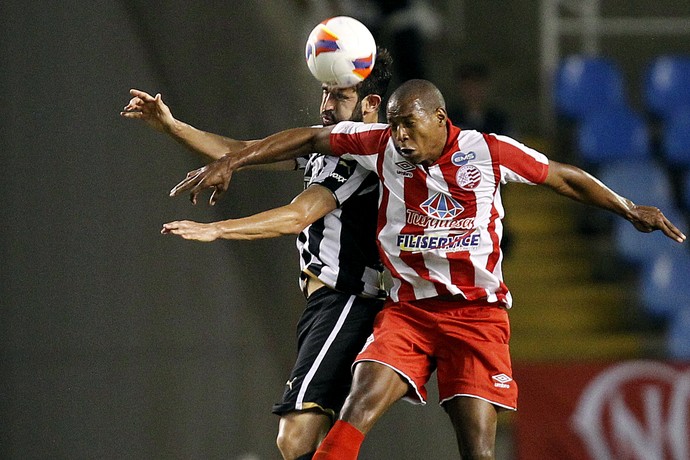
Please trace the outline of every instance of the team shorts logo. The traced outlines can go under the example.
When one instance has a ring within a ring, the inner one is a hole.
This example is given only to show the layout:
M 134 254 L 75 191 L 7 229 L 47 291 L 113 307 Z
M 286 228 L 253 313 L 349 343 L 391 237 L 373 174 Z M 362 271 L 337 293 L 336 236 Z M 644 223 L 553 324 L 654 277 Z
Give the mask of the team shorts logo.
M 451 159 L 452 164 L 456 166 L 462 166 L 475 159 L 476 159 L 476 154 L 472 151 L 466 153 L 461 151 L 459 151 L 452 154 Z
M 341 175 L 337 173 L 331 173 L 330 176 L 331 177 L 340 183 L 345 183 L 347 179 Z
M 464 211 L 464 207 L 457 201 L 451 197 L 440 192 L 438 192 L 423 202 L 420 206 L 423 211 L 430 217 L 443 220 L 448 220 L 453 219 Z
M 494 381 L 494 385 L 495 387 L 504 388 L 510 388 L 509 381 L 510 383 L 513 379 L 509 376 L 505 374 L 504 375 L 503 373 L 492 376 L 492 378 Z
M 460 188 L 467 190 L 472 190 L 476 188 L 481 181 L 481 173 L 479 169 L 475 166 L 471 165 L 463 165 L 457 172 L 456 176 L 456 180 Z

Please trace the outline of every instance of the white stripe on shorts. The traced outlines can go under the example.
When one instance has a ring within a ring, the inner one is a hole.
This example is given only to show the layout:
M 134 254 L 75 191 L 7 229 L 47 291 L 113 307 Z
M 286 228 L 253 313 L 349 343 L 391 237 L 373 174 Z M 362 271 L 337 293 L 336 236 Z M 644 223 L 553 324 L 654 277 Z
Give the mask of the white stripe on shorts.
M 303 410 L 303 400 L 307 389 L 314 375 L 317 371 L 320 365 L 334 340 L 341 329 L 350 311 L 356 296 L 352 295 L 347 302 L 336 323 L 310 369 L 307 373 L 300 387 L 295 406 L 295 410 Z

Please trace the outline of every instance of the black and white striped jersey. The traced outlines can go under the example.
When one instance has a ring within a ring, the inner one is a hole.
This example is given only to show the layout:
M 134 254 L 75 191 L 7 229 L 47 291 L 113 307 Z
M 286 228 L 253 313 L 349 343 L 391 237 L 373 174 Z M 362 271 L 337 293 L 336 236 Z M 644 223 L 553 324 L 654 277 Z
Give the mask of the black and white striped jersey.
M 337 202 L 337 208 L 302 231 L 297 240 L 301 269 L 304 274 L 311 274 L 328 286 L 342 292 L 361 296 L 385 298 L 386 293 L 382 289 L 382 275 L 383 267 L 380 261 L 376 241 L 376 230 L 378 199 L 378 177 L 373 173 L 365 169 L 353 160 L 347 160 L 313 153 L 306 161 L 298 161 L 298 165 L 304 168 L 305 188 L 316 184 L 325 187 L 331 191 Z

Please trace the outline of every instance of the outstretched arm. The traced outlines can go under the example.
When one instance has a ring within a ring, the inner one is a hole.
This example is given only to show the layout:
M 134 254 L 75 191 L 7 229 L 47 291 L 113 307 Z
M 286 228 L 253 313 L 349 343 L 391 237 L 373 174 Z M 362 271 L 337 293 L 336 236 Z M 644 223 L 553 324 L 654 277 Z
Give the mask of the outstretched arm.
M 599 207 L 615 213 L 631 222 L 637 230 L 648 233 L 659 229 L 667 236 L 681 243 L 686 239 L 685 235 L 670 222 L 658 208 L 651 206 L 641 206 L 634 203 L 630 200 L 617 194 L 596 178 L 581 169 L 571 165 L 550 161 L 548 174 L 544 184 L 560 194 L 583 203 Z
M 336 201 L 330 190 L 320 185 L 312 185 L 295 198 L 289 205 L 284 206 L 243 218 L 209 223 L 200 223 L 189 221 L 177 221 L 164 224 L 161 233 L 178 235 L 186 239 L 201 241 L 212 241 L 220 238 L 238 240 L 250 240 L 268 238 L 291 234 L 297 234 L 309 225 L 330 212 L 336 208 Z
M 257 141 L 251 140 L 247 141 L 239 140 L 200 130 L 174 117 L 169 107 L 164 103 L 160 93 L 153 96 L 146 92 L 136 89 L 131 89 L 129 94 L 133 97 L 119 114 L 125 118 L 141 120 L 156 131 L 167 134 L 175 140 L 190 150 L 204 156 L 209 162 L 218 159 L 230 152 L 236 152 Z M 263 169 L 294 169 L 294 162 L 292 160 L 261 168 Z
M 160 92 L 154 96 L 137 89 L 131 89 L 129 94 L 133 97 L 120 113 L 125 118 L 144 120 L 148 126 L 158 131 L 169 135 L 174 139 L 189 149 L 206 157 L 210 160 L 218 159 L 227 153 L 239 150 L 247 146 L 251 141 L 241 141 L 200 130 L 184 122 L 174 118 L 169 107 L 164 103 Z
M 227 155 L 203 167 L 188 173 L 186 177 L 171 190 L 170 195 L 177 196 L 185 192 L 189 191 L 192 203 L 196 204 L 198 194 L 205 189 L 213 189 L 209 202 L 212 206 L 227 189 L 232 173 L 242 167 L 292 159 L 314 153 L 331 154 L 330 140 L 329 136 L 334 126 L 318 128 L 314 127 L 297 128 L 283 131 L 272 135 L 249 145 L 241 151 Z

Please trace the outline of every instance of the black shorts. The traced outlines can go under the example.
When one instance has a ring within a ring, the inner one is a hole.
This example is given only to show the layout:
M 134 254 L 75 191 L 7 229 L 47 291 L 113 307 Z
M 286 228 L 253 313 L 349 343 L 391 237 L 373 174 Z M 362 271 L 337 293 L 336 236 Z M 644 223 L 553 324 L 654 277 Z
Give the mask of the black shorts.
M 316 290 L 310 297 L 297 327 L 298 349 L 297 359 L 286 385 L 282 401 L 273 405 L 273 413 L 280 415 L 293 411 L 316 410 L 323 412 L 333 417 L 339 412 L 350 389 L 352 377 L 351 368 L 354 359 L 361 350 L 372 330 L 375 316 L 383 307 L 383 300 L 358 297 L 338 292 L 326 287 Z

